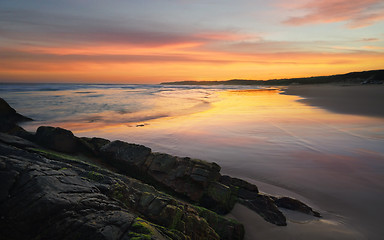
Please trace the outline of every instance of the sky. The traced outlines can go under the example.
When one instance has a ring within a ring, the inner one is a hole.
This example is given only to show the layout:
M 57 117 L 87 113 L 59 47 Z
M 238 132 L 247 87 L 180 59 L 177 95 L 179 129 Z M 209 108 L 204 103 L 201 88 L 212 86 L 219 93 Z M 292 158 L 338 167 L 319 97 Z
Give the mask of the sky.
M 32 0 L 0 0 L 0 82 L 64 82 L 87 83 L 157 83 L 169 81 L 246 79 L 263 80 L 279 78 L 304 77 L 345 73 L 353 71 L 384 69 L 384 0 L 362 0 L 358 1 L 342 0 L 269 0 L 118 0 Z

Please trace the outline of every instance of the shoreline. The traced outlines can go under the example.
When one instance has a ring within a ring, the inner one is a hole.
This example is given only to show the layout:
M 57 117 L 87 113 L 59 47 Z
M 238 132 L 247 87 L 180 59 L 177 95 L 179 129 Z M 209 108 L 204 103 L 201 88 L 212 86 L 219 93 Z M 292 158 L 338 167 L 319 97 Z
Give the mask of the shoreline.
M 57 127 L 40 126 L 35 133 L 28 132 L 17 125 L 19 114 L 1 98 L 0 120 L 5 124 L 0 134 L 0 178 L 11 178 L 0 191 L 3 200 L 0 205 L 1 209 L 8 209 L 7 206 L 12 205 L 23 208 L 23 202 L 16 196 L 32 196 L 26 206 L 33 206 L 27 211 L 14 217 L 13 208 L 4 212 L 0 222 L 6 224 L 6 229 L 22 229 L 21 219 L 27 219 L 25 223 L 39 229 L 46 225 L 32 219 L 30 212 L 36 211 L 56 229 L 63 222 L 68 223 L 63 229 L 73 227 L 72 221 L 78 221 L 77 229 L 87 224 L 89 213 L 102 209 L 113 218 L 122 223 L 129 221 L 135 226 L 144 223 L 144 231 L 132 229 L 127 230 L 123 225 L 114 226 L 113 233 L 109 233 L 104 239 L 119 239 L 123 236 L 141 236 L 140 234 L 159 236 L 167 236 L 171 239 L 189 239 L 196 240 L 203 238 L 215 240 L 223 239 L 234 240 L 242 240 L 244 236 L 244 224 L 235 220 L 222 216 L 231 212 L 236 204 L 240 204 L 270 224 L 279 228 L 287 225 L 287 218 L 282 208 L 296 211 L 314 218 L 321 218 L 320 213 L 296 199 L 284 196 L 274 196 L 260 193 L 257 186 L 244 180 L 220 174 L 221 167 L 217 163 L 186 157 L 182 157 L 156 152 L 145 146 L 116 140 L 112 141 L 102 138 L 77 137 L 69 130 Z M 102 216 L 98 226 L 91 230 L 89 234 L 98 234 L 97 229 L 110 227 Z M 25 238 L 35 238 L 35 232 L 27 231 L 19 236 Z M 85 209 L 77 216 L 69 214 L 68 209 Z M 22 185 L 14 184 L 19 178 L 27 179 Z M 42 233 L 43 238 L 51 238 L 51 231 Z M 7 236 L 12 234 L 3 228 L 0 233 Z M 166 239 L 161 237 L 145 236 L 145 239 Z M 68 203 L 68 194 L 76 197 Z M 52 214 L 60 215 L 51 221 Z M 67 234 L 60 230 L 54 234 Z M 45 210 L 41 210 L 44 204 L 48 206 Z M 53 213 L 54 209 L 63 209 L 58 212 Z M 33 189 L 30 193 L 24 189 Z
M 239 108 L 243 111 L 235 112 L 241 114 L 244 110 L 249 111 L 259 109 L 266 115 L 260 115 L 256 118 L 235 125 L 231 123 L 223 126 L 232 131 L 238 127 L 249 126 L 245 129 L 253 129 L 251 140 L 256 136 L 264 136 L 256 126 L 259 118 L 273 116 L 263 111 L 263 106 L 251 105 L 257 102 L 268 102 L 275 99 L 292 99 L 291 109 L 302 108 L 311 112 L 313 108 L 315 114 L 302 115 L 292 111 L 291 115 L 285 117 L 296 116 L 306 121 L 311 120 L 310 125 L 301 125 L 294 128 L 282 118 L 282 122 L 278 122 L 273 125 L 278 129 L 276 137 L 288 136 L 291 142 L 285 151 L 295 150 L 295 144 L 302 144 L 298 150 L 303 149 L 307 151 L 293 155 L 286 154 L 282 155 L 276 154 L 270 154 L 269 148 L 259 148 L 266 153 L 255 158 L 253 152 L 248 152 L 245 144 L 245 151 L 238 151 L 243 148 L 242 144 L 227 143 L 214 145 L 216 150 L 206 151 L 197 156 L 181 154 L 182 150 L 190 153 L 202 149 L 200 144 L 193 145 L 188 149 L 190 139 L 180 139 L 177 134 L 169 137 L 182 141 L 172 146 L 172 141 L 160 141 L 165 145 L 161 150 L 157 148 L 156 152 L 165 152 L 177 156 L 193 156 L 193 158 L 202 159 L 212 162 L 217 162 L 221 160 L 220 165 L 224 168 L 222 172 L 228 175 L 241 178 L 261 188 L 259 191 L 293 197 L 313 207 L 321 213 L 324 217 L 321 221 L 299 220 L 288 212 L 283 212 L 287 217 L 289 226 L 282 228 L 272 226 L 255 217 L 251 210 L 236 206 L 232 212 L 246 227 L 246 239 L 255 239 L 251 236 L 255 236 L 259 238 L 273 236 L 274 239 L 284 239 L 288 236 L 294 239 L 301 239 L 315 236 L 319 239 L 329 239 L 336 234 L 339 239 L 362 239 L 370 237 L 375 240 L 379 233 L 377 224 L 379 220 L 378 214 L 361 214 L 370 212 L 373 208 L 360 205 L 359 201 L 368 202 L 368 206 L 375 206 L 382 198 L 380 194 L 366 194 L 377 192 L 379 183 L 366 185 L 367 182 L 372 183 L 379 179 L 365 167 L 375 166 L 380 167 L 380 163 L 374 160 L 383 159 L 379 156 L 373 155 L 371 160 L 367 152 L 356 157 L 343 159 L 343 155 L 329 155 L 330 151 L 324 151 L 328 146 L 327 142 L 318 141 L 317 134 L 329 134 L 332 138 L 338 122 L 324 118 L 317 118 L 317 113 L 330 115 L 322 108 L 304 106 L 299 99 L 301 95 L 290 96 L 278 95 L 283 89 L 270 94 L 270 98 L 261 98 L 257 96 L 268 96 L 257 91 L 242 91 L 240 97 L 236 97 L 236 92 L 230 94 L 231 100 L 239 100 L 248 99 L 247 108 Z M 154 134 L 150 126 L 142 128 L 130 128 L 131 134 L 122 133 L 118 135 L 100 135 L 108 139 L 122 140 L 141 144 L 148 146 L 146 142 L 136 138 L 140 135 L 144 139 L 149 138 L 148 142 L 156 142 L 156 136 L 163 136 L 161 131 Z M 176 120 L 166 123 L 173 128 L 179 127 L 178 131 L 185 136 L 183 130 L 195 126 L 194 130 L 200 134 L 212 129 L 212 125 L 218 127 L 216 122 L 201 121 L 191 125 L 185 125 Z M 343 90 L 349 87 L 365 88 L 369 86 L 316 86 L 291 86 L 287 88 L 302 90 L 302 95 L 306 94 L 307 98 L 311 98 L 310 94 L 320 89 L 329 87 Z M 348 119 L 352 121 L 355 119 L 372 122 L 379 121 L 380 119 L 358 117 L 332 114 L 332 116 L 344 123 Z M 233 168 L 234 164 L 231 155 L 222 156 L 219 152 L 221 146 L 239 153 L 233 155 L 239 163 Z M 313 130 L 312 126 L 318 126 L 318 124 L 328 124 L 333 128 L 323 128 L 323 132 L 314 131 L 315 135 L 312 140 L 307 134 Z M 237 111 L 239 106 L 244 106 L 243 102 L 227 102 L 218 106 L 225 110 L 233 106 Z M 217 113 L 222 114 L 222 119 L 228 119 L 225 111 L 210 113 L 217 118 Z M 361 189 L 343 189 L 351 183 L 355 186 L 361 186 Z M 272 109 L 281 109 L 286 106 L 276 102 Z M 100 136 L 97 134 L 79 134 L 85 137 Z M 268 139 L 272 139 L 270 132 L 264 135 Z M 362 147 L 363 139 L 355 146 Z M 274 144 L 269 144 L 270 149 L 275 149 Z M 353 138 L 347 145 L 358 140 Z M 376 228 L 367 228 L 373 223 Z M 312 90 L 308 92 L 304 91 L 304 87 Z M 73 131 L 72 127 L 63 127 Z M 234 135 L 228 137 L 237 137 L 236 131 Z M 132 139 L 125 137 L 132 135 Z M 227 158 L 232 162 L 225 162 Z M 304 158 L 307 162 L 301 162 Z M 358 163 L 362 165 L 353 166 Z M 256 182 L 258 179 L 262 184 Z M 359 168 L 365 165 L 364 169 Z M 210 149 L 206 145 L 204 148 Z M 256 222 L 259 226 L 254 226 Z M 322 232 L 321 237 L 317 237 Z M 304 147 L 313 147 L 308 149 Z M 340 148 L 336 146 L 335 150 Z M 367 148 L 371 150 L 375 148 Z M 355 197 L 356 193 L 359 197 Z
M 289 95 L 294 95 L 304 98 L 298 101 L 308 105 L 322 108 L 329 111 L 336 113 L 358 115 L 372 117 L 384 118 L 384 109 L 381 105 L 384 101 L 384 85 L 379 84 L 377 85 L 341 85 L 324 84 L 320 85 L 292 85 L 285 88 L 282 94 Z

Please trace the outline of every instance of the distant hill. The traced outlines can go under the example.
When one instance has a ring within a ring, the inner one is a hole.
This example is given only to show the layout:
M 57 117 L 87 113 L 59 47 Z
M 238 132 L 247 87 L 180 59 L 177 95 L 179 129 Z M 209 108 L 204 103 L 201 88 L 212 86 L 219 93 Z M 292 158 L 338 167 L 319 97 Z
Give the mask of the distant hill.
M 323 76 L 300 78 L 279 79 L 263 80 L 253 80 L 235 79 L 223 81 L 186 81 L 168 82 L 160 83 L 166 85 L 280 85 L 303 84 L 317 84 L 334 83 L 357 84 L 383 83 L 384 79 L 384 70 L 370 70 L 372 71 L 355 72 L 351 72 L 346 74 L 342 74 L 327 76 Z

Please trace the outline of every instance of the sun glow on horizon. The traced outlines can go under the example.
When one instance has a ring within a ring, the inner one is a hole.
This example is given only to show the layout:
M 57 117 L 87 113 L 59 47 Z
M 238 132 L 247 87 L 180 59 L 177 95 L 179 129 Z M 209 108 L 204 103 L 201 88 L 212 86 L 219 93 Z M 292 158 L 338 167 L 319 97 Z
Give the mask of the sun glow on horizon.
M 10 1 L 0 2 L 0 82 L 72 82 L 95 83 L 158 83 L 167 81 L 248 79 L 261 80 L 339 74 L 355 71 L 384 69 L 384 26 L 381 18 L 367 17 L 373 7 L 380 9 L 384 6 L 375 0 L 351 5 L 344 0 L 338 1 L 348 5 L 346 9 L 350 14 L 337 15 L 323 11 L 332 4 L 332 0 L 320 4 L 312 0 L 299 1 L 288 5 L 277 0 L 272 4 L 246 1 L 237 5 L 215 1 L 208 3 L 201 1 L 163 4 L 158 0 L 149 8 L 137 3 L 125 3 L 96 1 L 93 7 L 81 13 L 76 9 L 84 3 L 70 4 L 60 1 L 55 4 L 40 4 L 32 5 L 26 1 L 23 9 Z M 178 15 L 180 7 L 190 9 L 183 15 Z M 297 10 L 297 16 L 289 15 Z M 303 15 L 305 8 L 310 12 Z M 179 17 L 180 21 L 175 21 L 175 16 Z M 260 14 L 255 17 L 255 11 Z M 321 16 L 328 14 L 329 18 Z

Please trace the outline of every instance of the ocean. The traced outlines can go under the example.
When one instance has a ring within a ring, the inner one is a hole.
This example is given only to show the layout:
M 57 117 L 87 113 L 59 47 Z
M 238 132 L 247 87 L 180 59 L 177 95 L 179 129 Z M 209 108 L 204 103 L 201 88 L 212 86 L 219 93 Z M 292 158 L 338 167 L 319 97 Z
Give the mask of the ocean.
M 301 97 L 282 94 L 284 87 L 234 86 L 185 86 L 163 85 L 57 84 L 0 84 L 0 95 L 20 113 L 36 120 L 22 125 L 26 130 L 35 131 L 39 125 L 57 126 L 72 130 L 76 136 L 100 137 L 146 145 L 155 151 L 201 159 L 218 163 L 222 168 L 222 173 L 242 178 L 258 185 L 261 191 L 277 194 L 293 196 L 315 207 L 325 217 L 321 220 L 291 220 L 289 226 L 300 224 L 300 230 L 294 230 L 298 235 L 305 236 L 305 227 L 314 227 L 328 230 L 318 233 L 321 239 L 331 236 L 335 239 L 358 239 L 365 234 L 380 234 L 381 224 L 379 220 L 384 213 L 384 209 L 373 206 L 381 206 L 384 199 L 384 128 L 383 119 L 371 117 L 334 113 L 321 108 L 307 105 L 301 102 Z M 247 239 L 260 236 L 250 223 L 245 227 L 251 235 L 247 235 Z M 329 235 L 322 237 L 330 229 Z
M 215 92 L 230 89 L 244 89 L 249 87 L 241 86 L 181 86 L 159 85 L 128 85 L 106 84 L 0 84 L 0 94 L 5 99 L 16 109 L 26 115 L 41 123 L 81 122 L 102 122 L 106 124 L 113 123 L 133 123 L 191 113 L 207 108 L 212 101 L 215 101 Z M 261 88 L 256 86 L 255 89 Z

